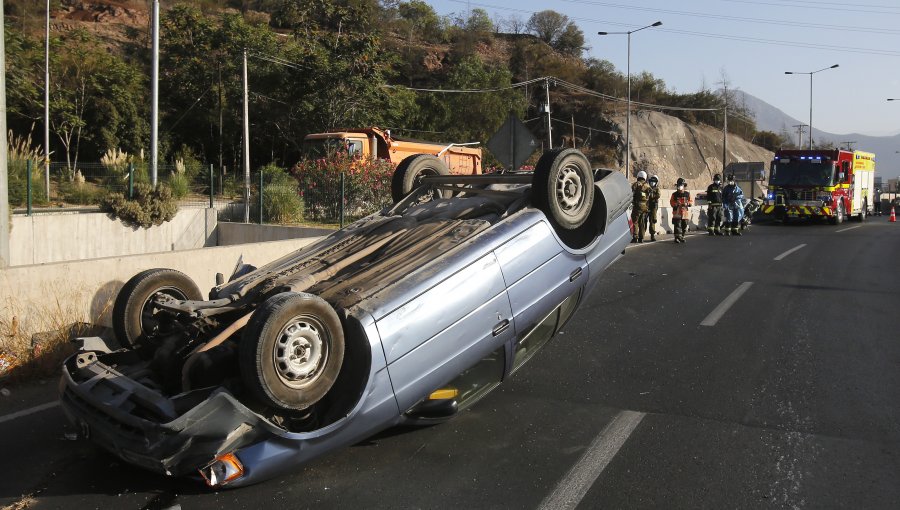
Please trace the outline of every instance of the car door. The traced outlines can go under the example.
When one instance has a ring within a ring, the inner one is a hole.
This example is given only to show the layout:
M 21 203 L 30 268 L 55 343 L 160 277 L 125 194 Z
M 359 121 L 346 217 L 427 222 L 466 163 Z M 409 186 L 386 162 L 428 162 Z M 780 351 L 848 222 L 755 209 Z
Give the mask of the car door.
M 495 250 L 506 281 L 516 333 L 520 339 L 543 321 L 545 317 L 564 301 L 577 292 L 589 279 L 589 268 L 584 255 L 573 253 L 563 247 L 547 222 L 543 219 L 524 230 L 514 238 Z
M 384 345 L 389 373 L 400 410 L 406 411 L 423 398 L 487 356 L 513 337 L 511 308 L 499 262 L 493 252 L 488 253 L 379 320 L 377 326 Z

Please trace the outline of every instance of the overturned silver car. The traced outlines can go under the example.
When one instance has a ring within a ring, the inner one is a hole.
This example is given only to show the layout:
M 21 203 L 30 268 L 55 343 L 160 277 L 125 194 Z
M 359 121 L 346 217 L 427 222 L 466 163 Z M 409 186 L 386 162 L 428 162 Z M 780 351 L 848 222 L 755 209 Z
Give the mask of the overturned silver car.
M 631 191 L 622 173 L 592 169 L 581 152 L 570 149 L 545 152 L 534 172 L 471 176 L 446 176 L 437 157 L 418 165 L 420 186 L 392 206 L 260 268 L 242 266 L 203 299 L 197 286 L 184 274 L 168 269 L 154 269 L 137 274 L 123 287 L 115 303 L 113 322 L 120 348 L 112 349 L 94 340 L 65 362 L 59 394 L 66 415 L 94 442 L 130 463 L 173 476 L 201 475 L 210 486 L 240 486 L 260 481 L 336 448 L 349 445 L 394 425 L 439 423 L 468 407 L 517 370 L 565 324 L 608 266 L 621 255 L 630 237 L 626 211 Z

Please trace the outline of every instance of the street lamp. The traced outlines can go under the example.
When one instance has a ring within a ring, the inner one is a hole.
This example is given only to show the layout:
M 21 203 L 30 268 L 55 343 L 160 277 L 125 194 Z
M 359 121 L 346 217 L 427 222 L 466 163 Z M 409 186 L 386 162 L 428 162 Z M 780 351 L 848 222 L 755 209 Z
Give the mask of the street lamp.
M 661 20 L 654 23 L 631 31 L 609 32 L 598 32 L 598 35 L 627 35 L 628 46 L 627 61 L 627 81 L 628 85 L 627 98 L 626 135 L 626 175 L 630 177 L 630 125 L 631 103 L 631 87 L 630 58 L 631 34 L 641 30 L 653 27 L 657 27 L 662 25 Z
M 813 131 L 812 122 L 812 105 L 813 101 L 812 84 L 812 78 L 814 74 L 825 70 L 832 69 L 839 67 L 838 63 L 833 65 L 825 68 L 810 72 L 784 72 L 788 75 L 797 74 L 808 74 L 810 77 L 810 102 L 809 139 L 809 149 L 812 150 Z

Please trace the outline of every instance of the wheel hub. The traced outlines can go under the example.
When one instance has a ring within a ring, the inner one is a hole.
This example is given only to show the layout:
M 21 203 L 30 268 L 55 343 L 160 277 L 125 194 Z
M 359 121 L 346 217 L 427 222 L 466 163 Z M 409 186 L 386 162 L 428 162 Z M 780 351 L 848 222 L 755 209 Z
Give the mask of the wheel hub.
M 557 197 L 563 211 L 570 214 L 582 204 L 584 193 L 583 188 L 584 184 L 578 171 L 574 168 L 567 166 L 560 171 L 557 178 Z
M 278 375 L 288 383 L 305 383 L 314 378 L 319 372 L 323 364 L 325 353 L 324 343 L 319 327 L 309 321 L 301 319 L 294 319 L 287 324 L 279 336 L 273 352 L 273 356 Z

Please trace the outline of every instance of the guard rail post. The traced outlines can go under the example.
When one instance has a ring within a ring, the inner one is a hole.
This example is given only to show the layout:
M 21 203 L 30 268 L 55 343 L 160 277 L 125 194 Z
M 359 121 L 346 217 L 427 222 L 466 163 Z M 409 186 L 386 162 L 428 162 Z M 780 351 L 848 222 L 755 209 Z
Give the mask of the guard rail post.
M 213 166 L 211 163 L 209 166 L 209 208 L 214 208 L 214 177 Z

